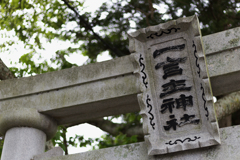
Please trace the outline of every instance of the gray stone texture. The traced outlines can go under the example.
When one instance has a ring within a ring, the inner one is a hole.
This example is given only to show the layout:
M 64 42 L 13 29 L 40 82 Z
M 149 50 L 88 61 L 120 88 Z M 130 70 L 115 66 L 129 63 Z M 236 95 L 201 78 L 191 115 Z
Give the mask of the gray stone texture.
M 21 106 L 28 108 L 34 108 L 43 113 L 55 118 L 59 125 L 75 123 L 81 123 L 96 118 L 130 112 L 136 112 L 140 110 L 138 103 L 137 96 L 142 90 L 142 86 L 138 86 L 138 64 L 135 59 L 135 54 L 103 62 L 77 67 L 30 77 L 0 81 L 0 111 Z M 240 90 L 240 75 L 239 50 L 240 42 L 238 41 L 240 33 L 240 28 L 236 28 L 230 30 L 202 37 L 205 48 L 208 67 L 212 86 L 213 96 L 222 95 Z M 113 89 L 119 91 L 114 94 Z M 87 93 L 88 97 L 86 98 Z
M 43 131 L 47 136 L 47 140 L 51 139 L 55 134 L 57 130 L 57 124 L 54 119 L 53 119 L 48 116 L 44 115 L 40 113 L 35 109 L 31 108 L 26 108 L 19 106 L 21 107 L 16 108 L 12 108 L 2 111 L 0 115 L 0 133 L 1 135 L 5 135 L 5 134 L 8 130 L 12 128 L 21 126 L 34 128 Z
M 205 61 L 205 55 L 203 51 L 200 29 L 197 16 L 190 17 L 182 18 L 146 28 L 143 28 L 135 32 L 129 34 L 129 49 L 135 56 L 139 63 L 139 73 L 142 77 L 141 81 L 145 87 L 142 93 L 138 94 L 139 105 L 141 109 L 140 113 L 143 118 L 143 130 L 148 147 L 148 155 L 156 155 L 209 146 L 220 144 L 219 132 L 213 105 L 213 98 L 206 66 Z
M 97 150 L 76 154 L 64 156 L 58 156 L 44 159 L 47 160 L 79 160 L 83 159 L 90 160 L 239 160 L 240 154 L 238 150 L 240 147 L 240 126 L 229 127 L 220 129 L 221 145 L 214 146 L 197 149 L 166 154 L 167 155 L 148 156 L 147 151 L 147 147 L 145 142 L 136 143 L 115 147 Z
M 42 160 L 49 159 L 51 157 L 58 156 L 62 156 L 64 151 L 63 150 L 61 147 L 56 147 L 42 154 L 34 156 L 33 159 L 34 160 Z
M 25 127 L 14 127 L 16 128 L 9 129 L 6 134 L 5 136 L 1 160 L 29 160 L 33 158 L 33 156 L 44 153 L 46 137 L 46 134 L 42 131 L 37 129 Z
M 237 91 L 240 89 L 240 69 L 239 71 L 240 65 L 239 61 L 240 57 L 239 51 L 240 43 L 240 28 L 238 27 L 236 28 L 217 33 L 209 35 L 203 37 L 203 41 L 205 52 L 207 57 L 207 61 L 209 73 L 210 77 L 211 77 L 211 81 L 213 93 L 214 96 L 225 95 L 225 94 Z

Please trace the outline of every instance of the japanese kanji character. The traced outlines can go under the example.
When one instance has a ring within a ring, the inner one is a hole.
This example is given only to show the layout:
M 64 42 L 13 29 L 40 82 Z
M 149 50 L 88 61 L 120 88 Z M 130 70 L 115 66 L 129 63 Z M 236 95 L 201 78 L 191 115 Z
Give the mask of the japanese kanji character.
M 168 117 L 172 119 L 170 121 L 166 121 L 166 122 L 168 125 L 169 126 L 164 126 L 164 129 L 167 131 L 171 129 L 172 127 L 174 131 L 175 129 L 176 131 L 176 126 L 178 126 L 177 119 L 175 119 L 175 115 L 171 115 Z
M 183 117 L 180 118 L 180 120 L 184 120 L 184 122 L 186 122 L 195 117 L 195 115 L 192 115 L 184 114 Z
M 184 110 L 186 110 L 186 106 L 192 106 L 193 104 L 193 100 L 192 99 L 193 97 L 191 95 L 187 97 L 183 94 L 181 94 L 179 99 L 175 99 L 176 101 L 177 106 L 175 107 L 178 108 L 183 107 Z
M 182 118 L 181 116 L 180 120 L 184 121 L 182 122 L 180 122 L 178 126 L 180 127 L 187 124 L 196 124 L 194 125 L 199 124 L 200 120 L 201 119 L 192 119 L 195 118 L 195 115 L 192 115 L 184 114 Z
M 190 91 L 191 89 L 191 87 L 185 87 L 185 80 L 180 80 L 174 81 L 176 80 L 171 79 L 170 82 L 163 85 L 161 86 L 165 89 L 162 90 L 166 93 L 162 93 L 160 94 L 160 98 L 161 98 L 172 93 L 174 93 L 178 91 L 185 91 L 183 90 Z
M 162 48 L 158 50 L 155 50 L 153 53 L 153 57 L 154 59 L 158 56 L 166 52 L 171 51 L 180 51 L 184 49 L 185 48 L 185 44 L 181 44 L 181 45 L 170 46 L 168 47 Z
M 179 63 L 184 63 L 186 61 L 187 57 L 174 59 L 174 58 L 167 57 L 167 61 L 165 62 L 158 63 L 155 67 L 155 69 L 158 69 L 162 67 L 163 66 L 164 73 L 163 78 L 164 79 L 168 78 L 167 77 L 179 74 L 181 75 L 182 73 L 182 68 L 179 68 Z
M 174 99 L 172 98 L 168 99 L 164 99 L 163 101 L 163 104 L 161 106 L 161 110 L 162 108 L 161 113 L 163 113 L 168 109 L 171 114 L 172 112 L 172 108 L 174 108 L 174 102 L 176 102 L 172 100 Z

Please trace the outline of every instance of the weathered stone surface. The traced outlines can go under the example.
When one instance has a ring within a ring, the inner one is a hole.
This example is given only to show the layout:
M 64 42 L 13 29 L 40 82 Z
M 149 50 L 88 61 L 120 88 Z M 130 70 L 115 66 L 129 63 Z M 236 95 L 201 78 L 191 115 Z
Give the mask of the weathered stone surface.
M 49 159 L 51 157 L 58 156 L 62 156 L 64 151 L 63 150 L 61 147 L 56 147 L 42 154 L 34 156 L 32 160 L 42 160 Z
M 139 94 L 144 86 L 137 85 L 138 73 L 137 75 L 138 65 L 134 58 L 135 54 L 119 58 L 118 58 L 105 62 L 88 65 L 39 75 L 30 77 L 2 81 L 0 81 L 0 111 L 10 108 L 21 106 L 28 108 L 35 108 L 41 112 L 49 115 L 55 118 L 59 124 L 65 124 L 74 122 L 79 123 L 95 118 L 123 113 L 136 112 L 140 110 L 136 95 Z M 212 84 L 213 95 L 221 95 L 240 90 L 240 68 L 238 60 L 239 58 L 239 43 L 234 43 L 238 37 L 240 29 L 238 28 L 203 37 L 203 43 L 206 49 L 206 53 L 211 82 Z M 111 87 L 103 85 L 96 92 L 93 86 L 98 85 L 98 80 L 108 83 Z M 83 86 L 87 84 L 91 86 L 90 89 L 95 91 L 85 99 L 81 98 L 86 96 L 90 91 L 86 91 Z M 211 48 L 218 44 L 225 47 L 223 51 Z M 112 94 L 112 89 L 115 88 L 118 90 L 118 94 Z M 43 97 L 52 97 L 52 100 L 47 98 L 46 101 L 42 99 Z M 96 100 L 92 101 L 91 97 L 95 96 Z M 129 82 L 122 76 L 128 77 Z M 219 38 L 222 36 L 228 36 L 225 38 Z M 76 85 L 78 89 L 72 89 Z M 15 99 L 12 103 L 8 100 L 12 100 Z M 219 59 L 224 59 L 219 63 Z M 222 64 L 226 68 L 221 68 Z M 129 85 L 133 89 L 129 90 Z M 80 90 L 84 90 L 85 94 Z
M 59 125 L 68 123 L 72 120 L 68 120 L 68 118 L 72 118 L 77 114 L 75 121 L 83 122 L 92 118 L 96 118 L 116 114 L 116 112 L 123 113 L 128 113 L 129 111 L 133 111 L 138 110 L 137 94 L 141 92 L 136 75 L 132 74 L 121 76 L 113 78 L 105 79 L 104 80 L 91 82 L 80 85 L 70 87 L 37 94 L 27 95 L 23 97 L 8 99 L 4 100 L 0 102 L 1 105 L 0 110 L 2 112 L 5 110 L 17 108 L 23 106 L 26 108 L 32 108 L 36 109 L 42 113 L 47 114 L 59 120 L 58 123 Z M 97 114 L 90 114 L 92 113 L 99 113 Z
M 134 53 L 140 67 L 139 74 L 141 75 L 142 85 L 145 86 L 142 94 L 138 94 L 139 103 L 141 108 L 140 114 L 143 116 L 143 130 L 148 147 L 148 155 L 156 155 L 209 146 L 219 144 L 220 142 L 217 124 L 214 111 L 213 102 L 209 79 L 205 62 L 205 55 L 202 46 L 199 23 L 196 16 L 183 18 L 143 29 L 137 31 L 129 34 L 130 46 L 130 50 Z
M 29 160 L 34 157 L 33 156 L 44 153 L 46 137 L 46 134 L 42 131 L 37 129 L 25 127 L 14 127 L 16 128 L 9 129 L 6 134 L 5 136 L 1 160 Z
M 97 150 L 76 154 L 64 156 L 58 156 L 44 159 L 47 160 L 77 160 L 81 159 L 104 160 L 159 160 L 238 160 L 240 156 L 240 152 L 238 150 L 240 147 L 240 126 L 232 126 L 234 127 L 221 128 L 220 131 L 221 141 L 221 145 L 214 146 L 197 149 L 190 150 L 186 151 L 172 153 L 164 155 L 152 156 L 148 156 L 147 150 L 147 146 L 145 142 L 136 143 L 115 147 L 104 149 Z
M 211 54 L 213 54 L 225 51 L 226 50 L 232 49 L 237 47 L 238 49 L 240 45 L 240 28 L 238 27 L 232 29 L 217 33 L 208 35 L 203 37 L 204 48 L 205 50 L 206 55 Z
M 26 95 L 37 94 L 48 92 L 54 90 L 62 89 L 67 87 L 71 87 L 81 85 L 87 83 L 94 83 L 94 82 L 106 79 L 113 78 L 122 77 L 120 76 L 131 74 L 137 69 L 134 65 L 137 65 L 134 60 L 130 57 L 126 56 L 108 61 L 80 66 L 82 67 L 75 67 L 70 69 L 66 69 L 59 71 L 52 72 L 34 76 L 8 80 L 0 82 L 0 100 L 4 99 L 17 97 Z
M 91 64 L 87 66 L 76 67 L 58 72 L 54 72 L 35 76 L 0 82 L 0 105 L 1 103 L 0 111 L 3 112 L 4 110 L 18 108 L 23 106 L 26 108 L 32 108 L 36 109 L 42 113 L 49 115 L 57 120 L 59 125 L 63 124 L 76 123 L 76 122 L 80 123 L 92 119 L 110 115 L 125 113 L 133 112 L 139 109 L 137 98 L 137 94 L 141 92 L 141 87 L 138 83 L 138 76 L 140 75 L 134 73 L 138 67 L 133 56 L 129 57 L 125 57 L 101 63 Z
M 17 127 L 29 127 L 41 130 L 42 131 L 47 135 L 47 140 L 48 140 L 54 137 L 54 136 L 57 131 L 57 124 L 55 120 L 50 117 L 47 116 L 40 113 L 35 109 L 29 108 L 25 108 L 20 106 L 17 108 L 18 107 L 14 108 L 5 110 L 0 114 L 0 133 L 1 135 L 5 135 L 5 134 L 9 129 Z
M 240 69 L 239 71 L 240 65 L 239 61 L 240 59 L 240 53 L 239 55 L 240 49 L 239 50 L 240 45 L 240 27 L 236 28 L 217 33 L 206 36 L 203 37 L 203 42 L 207 59 L 208 68 L 212 86 L 213 94 L 215 96 L 223 95 L 240 90 Z

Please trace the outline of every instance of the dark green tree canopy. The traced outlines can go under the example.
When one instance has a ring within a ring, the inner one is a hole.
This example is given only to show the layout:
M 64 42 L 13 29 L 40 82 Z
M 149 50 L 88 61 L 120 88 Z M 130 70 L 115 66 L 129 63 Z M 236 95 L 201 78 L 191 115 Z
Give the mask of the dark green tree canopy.
M 75 52 L 89 57 L 89 62 L 95 62 L 98 55 L 107 50 L 112 57 L 118 57 L 130 54 L 128 48 L 127 32 L 152 25 L 156 25 L 172 19 L 176 19 L 180 17 L 198 15 L 202 30 L 202 34 L 205 35 L 240 26 L 238 21 L 240 17 L 239 8 L 240 2 L 237 0 L 226 1 L 226 0 L 164 0 L 129 0 L 131 1 L 122 0 L 108 1 L 92 14 L 83 10 L 84 1 L 54 0 L 43 0 L 45 1 L 34 0 L 30 1 L 26 0 L 1 0 L 0 26 L 1 30 L 14 31 L 19 40 L 23 42 L 26 48 L 30 50 L 28 57 L 36 53 L 36 49 L 43 49 L 42 43 L 44 39 L 50 42 L 54 39 L 65 41 L 69 41 L 78 46 L 57 52 L 55 58 L 51 61 L 54 63 L 67 63 L 63 58 L 65 56 Z M 15 42 L 9 41 L 1 44 L 2 50 L 6 46 L 10 46 Z M 67 68 L 73 66 L 70 64 L 62 64 L 59 69 Z M 32 71 L 38 74 L 40 71 Z M 45 64 L 44 68 L 49 65 Z M 54 69 L 45 70 L 50 71 Z

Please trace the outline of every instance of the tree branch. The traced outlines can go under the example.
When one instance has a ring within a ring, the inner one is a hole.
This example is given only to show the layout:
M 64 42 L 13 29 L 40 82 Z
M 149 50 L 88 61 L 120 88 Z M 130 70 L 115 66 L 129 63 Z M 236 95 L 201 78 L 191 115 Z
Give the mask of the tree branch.
M 89 121 L 88 123 L 97 127 L 98 127 L 104 131 L 105 131 L 112 135 L 118 135 L 120 131 L 128 136 L 137 135 L 141 137 L 143 137 L 144 136 L 141 125 L 137 126 L 125 126 L 122 124 L 120 124 L 114 123 L 108 120 L 100 119 L 96 119 L 98 120 Z M 227 116 L 232 114 L 237 111 L 240 110 L 240 91 L 232 93 L 231 93 L 222 97 L 215 103 L 215 108 L 216 114 L 218 121 Z
M 80 15 L 76 9 L 68 3 L 68 0 L 62 0 L 67 6 L 70 9 L 75 13 L 77 17 L 84 25 L 85 28 L 86 26 L 86 29 L 90 30 L 92 33 L 96 38 L 99 42 L 100 42 L 107 48 L 113 52 L 119 57 L 125 55 L 118 50 L 119 49 L 114 48 L 112 44 L 110 44 L 107 42 L 94 31 L 92 27 L 89 23 L 90 22 L 86 21 L 84 17 Z
M 3 80 L 15 78 L 15 76 L 14 75 L 4 63 L 0 58 L 0 79 Z
M 103 118 L 99 118 L 99 119 L 92 120 L 87 122 L 88 123 L 99 128 L 104 131 L 114 136 L 118 135 L 121 131 L 124 135 L 125 134 L 130 137 L 130 136 L 137 135 L 140 137 L 142 137 L 144 136 L 142 128 L 142 125 L 134 126 L 123 124 L 114 123 L 108 120 L 104 120 Z M 237 111 L 240 110 L 240 91 L 239 91 L 224 96 L 218 100 L 215 104 L 215 108 L 216 114 L 218 121 L 227 116 L 232 114 Z M 66 127 L 71 127 L 75 125 L 78 125 L 78 123 L 74 124 L 65 126 Z
M 97 120 L 93 120 L 86 123 L 88 123 L 95 126 L 112 135 L 118 135 L 120 131 L 128 136 L 137 135 L 141 137 L 145 136 L 144 135 L 142 129 L 142 125 L 137 126 L 133 126 L 121 124 L 114 123 L 108 120 L 100 119 L 95 119 Z M 224 96 L 218 100 L 215 104 L 215 108 L 216 114 L 218 121 L 227 116 L 232 114 L 237 111 L 240 110 L 240 91 L 239 91 Z
M 231 93 L 227 95 L 224 96 L 218 100 L 217 101 L 215 104 L 215 110 L 218 120 L 222 119 L 222 118 L 232 114 L 233 113 L 240 109 L 240 91 L 232 93 Z
M 63 127 L 62 130 L 63 128 L 63 134 L 62 132 L 63 136 L 63 144 L 65 147 L 65 155 L 68 155 L 68 145 L 66 136 L 67 128 Z
M 121 133 L 125 134 L 130 137 L 134 135 L 139 135 L 137 136 L 142 137 L 144 136 L 142 128 L 142 125 L 137 125 L 135 126 L 123 124 L 114 123 L 108 120 L 105 120 L 101 118 L 99 119 L 98 119 L 86 122 L 88 123 L 97 127 L 98 127 L 104 131 L 107 132 L 112 135 L 115 136 L 119 134 L 119 132 L 123 132 Z
M 156 9 L 153 7 L 152 0 L 148 0 L 149 6 L 151 16 L 151 20 L 152 18 L 153 20 L 154 12 Z

